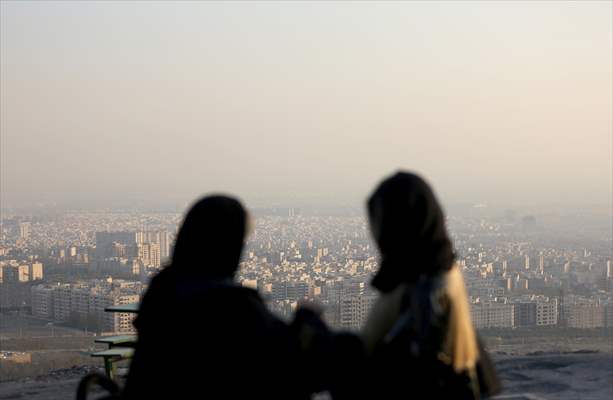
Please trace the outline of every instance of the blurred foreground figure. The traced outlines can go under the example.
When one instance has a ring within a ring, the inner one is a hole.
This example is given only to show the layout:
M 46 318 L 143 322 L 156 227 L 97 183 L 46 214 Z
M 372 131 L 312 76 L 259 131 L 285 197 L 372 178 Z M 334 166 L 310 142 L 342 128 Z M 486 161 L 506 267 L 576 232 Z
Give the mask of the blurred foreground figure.
M 470 311 L 464 283 L 460 269 L 455 263 L 455 256 L 446 230 L 443 212 L 429 186 L 419 177 L 413 174 L 400 172 L 383 181 L 368 200 L 368 211 L 371 230 L 380 250 L 380 268 L 371 283 L 380 293 L 380 297 L 373 307 L 362 333 L 368 359 L 367 393 L 378 398 L 438 398 L 475 399 L 497 392 L 499 387 L 492 364 L 488 356 L 480 346 L 470 318 Z
M 154 277 L 142 302 L 138 317 L 134 323 L 138 333 L 138 342 L 124 391 L 124 398 L 134 399 L 173 398 L 179 399 L 194 398 L 229 399 L 263 398 L 270 399 L 309 398 L 309 378 L 304 372 L 308 365 L 301 353 L 297 326 L 285 324 L 270 313 L 256 291 L 235 285 L 232 281 L 238 266 L 247 230 L 247 213 L 237 200 L 222 196 L 205 197 L 195 204 L 187 215 L 178 235 L 171 264 Z

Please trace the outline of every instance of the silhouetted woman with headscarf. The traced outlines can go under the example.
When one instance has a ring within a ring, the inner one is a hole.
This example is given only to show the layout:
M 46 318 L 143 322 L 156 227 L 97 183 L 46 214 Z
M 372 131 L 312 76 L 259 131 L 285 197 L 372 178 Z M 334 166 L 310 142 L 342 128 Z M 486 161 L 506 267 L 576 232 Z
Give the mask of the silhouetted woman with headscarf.
M 370 394 L 382 398 L 440 398 L 475 399 L 498 390 L 495 373 L 487 355 L 480 347 L 470 318 L 469 305 L 461 272 L 455 261 L 454 251 L 446 230 L 443 212 L 432 191 L 426 182 L 414 174 L 399 172 L 383 181 L 368 200 L 368 213 L 371 230 L 380 251 L 380 267 L 371 284 L 380 292 L 380 297 L 373 307 L 362 333 L 364 343 L 369 361 Z
M 170 399 L 201 398 L 223 399 L 244 398 L 309 398 L 308 377 L 303 370 L 305 363 L 301 353 L 296 327 L 284 323 L 270 313 L 255 290 L 235 285 L 233 279 L 239 263 L 247 230 L 248 216 L 241 204 L 235 199 L 223 196 L 211 196 L 198 201 L 188 213 L 178 234 L 171 264 L 153 278 L 134 324 L 138 332 L 138 342 L 124 391 L 124 397 L 133 399 L 162 398 Z

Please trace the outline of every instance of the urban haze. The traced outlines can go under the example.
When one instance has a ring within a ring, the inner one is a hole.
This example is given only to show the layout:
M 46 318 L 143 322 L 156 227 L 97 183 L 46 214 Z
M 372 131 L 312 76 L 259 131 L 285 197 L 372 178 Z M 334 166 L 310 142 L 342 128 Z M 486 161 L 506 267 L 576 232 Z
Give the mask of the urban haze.
M 251 227 L 235 279 L 237 285 L 257 290 L 276 317 L 289 322 L 301 301 L 315 302 L 323 308 L 322 318 L 331 329 L 359 332 L 378 295 L 370 283 L 379 266 L 379 253 L 369 231 L 365 203 L 379 181 L 400 169 L 417 172 L 431 184 L 444 208 L 448 228 L 467 287 L 472 321 L 496 365 L 505 395 L 529 395 L 533 399 L 608 399 L 613 391 L 613 5 L 610 1 L 382 2 L 213 2 L 0 1 L 0 382 L 0 398 L 52 399 L 74 397 L 79 379 L 89 372 L 105 373 L 102 360 L 90 355 L 108 348 L 99 337 L 135 335 L 132 312 L 109 312 L 108 308 L 138 305 L 153 276 L 172 262 L 173 246 L 188 206 L 203 195 L 221 192 L 239 197 L 251 215 Z M 120 382 L 130 365 L 128 356 L 117 369 Z M 195 263 L 207 263 L 205 251 Z

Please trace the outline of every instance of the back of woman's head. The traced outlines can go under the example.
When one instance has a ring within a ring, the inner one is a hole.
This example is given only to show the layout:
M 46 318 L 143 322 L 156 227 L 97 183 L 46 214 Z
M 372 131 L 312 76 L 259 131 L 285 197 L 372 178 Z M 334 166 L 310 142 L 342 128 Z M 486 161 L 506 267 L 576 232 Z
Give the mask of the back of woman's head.
M 436 275 L 451 269 L 455 259 L 452 245 L 446 230 L 443 212 L 430 187 L 421 177 L 411 173 L 399 172 L 382 181 L 370 197 L 367 204 L 371 229 L 380 251 L 381 261 L 379 270 L 371 283 L 382 292 L 391 291 L 401 283 L 414 281 L 422 275 Z
M 381 253 L 380 267 L 372 282 L 373 286 L 383 292 L 393 291 L 399 284 L 413 282 L 423 276 L 444 276 L 445 292 L 449 302 L 449 319 L 443 347 L 445 353 L 449 355 L 451 365 L 457 373 L 474 367 L 479 356 L 476 338 L 470 317 L 470 310 L 462 274 L 458 266 L 454 266 L 455 256 L 445 225 L 443 212 L 433 192 L 427 183 L 417 175 L 404 172 L 399 172 L 382 182 L 368 200 L 368 212 L 372 231 Z
M 187 214 L 179 231 L 175 245 L 172 262 L 173 268 L 179 268 L 187 272 L 193 273 L 212 279 L 232 277 L 238 267 L 246 233 L 247 214 L 241 203 L 233 198 L 220 195 L 203 197 L 193 205 Z

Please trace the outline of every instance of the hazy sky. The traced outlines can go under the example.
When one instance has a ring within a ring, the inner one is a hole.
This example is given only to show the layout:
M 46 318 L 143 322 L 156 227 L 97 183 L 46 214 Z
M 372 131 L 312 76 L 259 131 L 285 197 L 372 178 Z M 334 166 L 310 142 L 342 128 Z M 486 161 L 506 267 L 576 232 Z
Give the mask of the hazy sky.
M 182 201 L 213 190 L 236 193 L 252 205 L 298 202 L 302 203 L 359 204 L 380 178 L 399 167 L 419 171 L 429 179 L 444 202 L 480 202 L 512 206 L 526 204 L 610 204 L 612 190 L 613 2 L 460 2 L 324 3 L 99 2 L 7 2 L 1 3 L 1 198 L 3 207 L 49 202 L 114 202 L 123 199 Z

